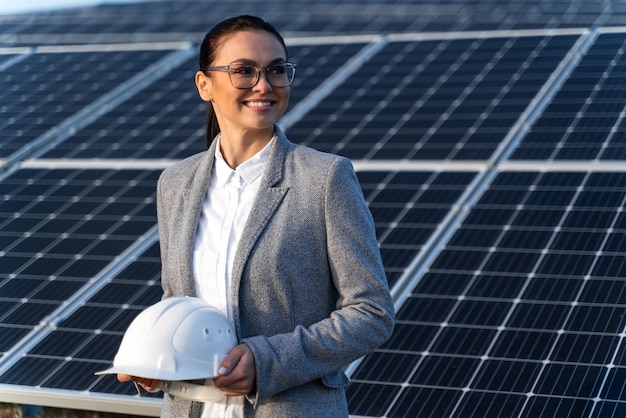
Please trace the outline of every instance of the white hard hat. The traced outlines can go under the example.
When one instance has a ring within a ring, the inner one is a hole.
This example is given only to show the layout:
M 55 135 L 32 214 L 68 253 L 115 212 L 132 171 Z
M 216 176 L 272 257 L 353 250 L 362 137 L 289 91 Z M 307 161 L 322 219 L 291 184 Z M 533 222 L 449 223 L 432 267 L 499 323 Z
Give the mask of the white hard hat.
M 199 298 L 191 297 L 173 297 L 161 301 L 145 309 L 133 320 L 125 333 L 113 362 L 113 367 L 95 374 L 125 374 L 138 377 L 163 381 L 162 389 L 168 392 L 177 389 L 177 395 L 184 396 L 179 387 L 171 382 L 214 378 L 218 376 L 218 370 L 221 362 L 237 343 L 235 332 L 228 318 L 219 310 Z

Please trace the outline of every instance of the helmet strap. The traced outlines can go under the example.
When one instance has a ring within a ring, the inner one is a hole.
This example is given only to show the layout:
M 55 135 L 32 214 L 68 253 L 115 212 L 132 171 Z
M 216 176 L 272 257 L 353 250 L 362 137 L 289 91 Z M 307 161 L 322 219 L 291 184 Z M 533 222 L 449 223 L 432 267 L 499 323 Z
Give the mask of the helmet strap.
M 218 401 L 224 398 L 223 393 L 213 385 L 213 379 L 206 379 L 205 384 L 203 385 L 193 383 L 185 381 L 162 381 L 158 388 L 169 395 L 200 402 L 213 401 Z

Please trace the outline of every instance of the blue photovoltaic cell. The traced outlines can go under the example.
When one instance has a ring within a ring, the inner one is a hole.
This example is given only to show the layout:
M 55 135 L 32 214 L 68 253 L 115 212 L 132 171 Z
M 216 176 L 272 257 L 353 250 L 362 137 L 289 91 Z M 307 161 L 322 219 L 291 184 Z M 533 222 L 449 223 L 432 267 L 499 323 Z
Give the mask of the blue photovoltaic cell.
M 0 55 L 0 67 L 1 67 L 8 64 L 11 60 L 15 59 L 21 55 L 19 54 L 7 54 L 5 55 Z

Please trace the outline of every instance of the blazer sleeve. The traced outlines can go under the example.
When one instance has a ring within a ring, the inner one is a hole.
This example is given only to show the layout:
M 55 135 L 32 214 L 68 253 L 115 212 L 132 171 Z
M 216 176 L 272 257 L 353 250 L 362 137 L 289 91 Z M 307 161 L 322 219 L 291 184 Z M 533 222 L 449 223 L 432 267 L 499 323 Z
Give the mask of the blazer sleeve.
M 330 277 L 336 290 L 335 310 L 327 317 L 309 326 L 298 325 L 292 332 L 270 336 L 255 336 L 242 340 L 249 345 L 255 356 L 257 371 L 257 392 L 251 400 L 255 406 L 269 397 L 284 390 L 321 378 L 327 386 L 343 386 L 347 382 L 340 369 L 378 347 L 390 337 L 394 324 L 394 306 L 389 290 L 375 233 L 374 223 L 351 163 L 346 158 L 335 158 L 330 165 L 326 178 L 324 210 L 327 255 L 329 266 L 320 266 L 320 271 L 330 271 Z

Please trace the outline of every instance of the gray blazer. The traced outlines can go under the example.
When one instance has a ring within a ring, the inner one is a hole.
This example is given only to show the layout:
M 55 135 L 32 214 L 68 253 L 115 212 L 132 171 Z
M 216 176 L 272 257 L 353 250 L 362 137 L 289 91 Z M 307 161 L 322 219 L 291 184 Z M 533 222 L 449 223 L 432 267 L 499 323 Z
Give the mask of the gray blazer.
M 246 398 L 245 411 L 246 417 L 314 417 L 348 417 L 345 389 L 349 382 L 342 370 L 344 366 L 375 349 L 389 338 L 394 324 L 394 311 L 375 235 L 374 224 L 351 163 L 347 159 L 293 144 L 278 129 L 257 196 L 237 250 L 232 273 L 232 299 L 235 327 L 239 340 L 251 347 L 256 363 L 257 391 Z M 186 159 L 165 170 L 159 179 L 157 203 L 164 297 L 195 295 L 192 273 L 192 253 L 196 231 L 214 160 L 215 140 L 209 150 Z M 198 417 L 199 404 L 165 395 L 162 417 Z

